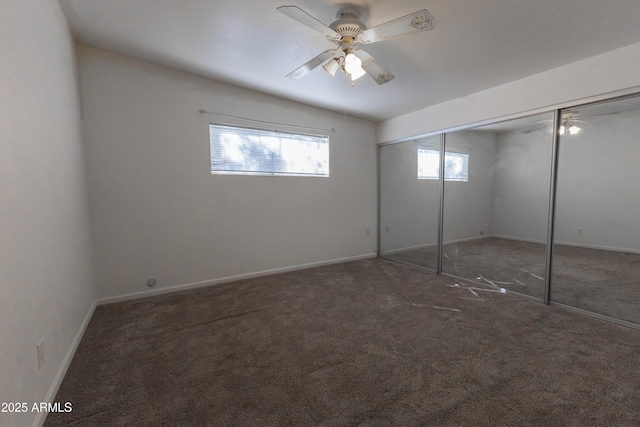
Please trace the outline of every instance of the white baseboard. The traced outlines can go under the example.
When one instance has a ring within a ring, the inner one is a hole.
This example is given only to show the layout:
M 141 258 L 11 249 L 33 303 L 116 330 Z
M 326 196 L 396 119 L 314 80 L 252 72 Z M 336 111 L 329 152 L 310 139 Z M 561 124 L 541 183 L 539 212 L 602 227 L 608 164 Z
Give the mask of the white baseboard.
M 438 245 L 435 243 L 430 243 L 428 244 L 417 245 L 400 248 L 389 250 L 381 253 L 381 255 L 388 255 L 406 251 L 425 248 L 431 247 L 435 247 Z M 497 236 L 486 235 L 476 236 L 454 240 L 442 242 L 446 245 L 451 244 L 462 243 L 471 241 L 480 240 Z
M 476 236 L 454 240 L 444 241 L 443 243 L 444 245 L 460 243 L 468 242 L 472 241 L 481 240 L 493 237 L 495 237 L 491 235 L 479 235 L 481 236 Z
M 541 244 L 546 245 L 546 240 L 542 241 L 541 240 L 531 239 L 505 235 L 485 235 L 481 236 L 477 236 L 444 242 L 445 245 L 450 244 L 462 243 L 477 240 L 489 238 L 494 238 L 514 241 L 528 243 Z M 558 241 L 554 244 L 565 246 L 580 248 L 601 250 L 626 253 L 640 254 L 640 249 L 625 248 L 613 247 L 601 245 L 597 245 L 569 242 Z M 433 247 L 437 244 L 423 244 L 385 251 L 380 255 L 389 255 L 401 252 L 429 247 Z
M 430 247 L 436 247 L 438 243 L 431 243 L 429 244 L 425 244 L 406 247 L 384 251 L 383 253 L 381 250 L 381 255 L 388 255 L 406 251 L 420 249 Z
M 101 305 L 158 295 L 202 287 L 226 283 L 238 280 L 251 278 L 294 271 L 315 267 L 373 258 L 377 257 L 377 253 L 368 254 L 355 256 L 304 264 L 255 272 L 209 280 L 171 286 L 163 288 L 120 295 L 118 296 L 101 298 L 97 300 L 97 305 Z
M 555 244 L 557 245 L 573 247 L 580 248 L 601 250 L 608 251 L 627 253 L 640 254 L 640 249 L 624 248 L 607 246 L 601 245 L 580 243 L 576 242 L 560 241 L 556 241 Z M 517 237 L 509 236 L 494 235 L 493 237 L 502 239 L 511 240 L 530 243 L 547 244 L 546 240 L 542 241 Z
M 520 242 L 539 244 L 547 245 L 546 244 L 546 240 L 539 240 L 524 238 L 512 236 L 498 235 L 492 235 L 491 237 L 508 240 Z
M 95 301 L 88 311 L 68 350 L 45 397 L 44 402 L 54 403 L 55 397 L 63 380 L 75 354 L 81 340 L 95 311 L 97 305 Z M 42 427 L 47 417 L 47 412 L 38 412 L 38 413 L 32 425 L 34 427 Z
M 580 248 L 601 250 L 608 251 L 626 253 L 640 254 L 640 250 L 636 249 L 612 247 L 600 245 L 595 245 L 585 244 L 570 242 L 555 242 L 556 245 L 566 246 Z
M 608 251 L 627 253 L 640 254 L 640 249 L 624 248 L 607 246 L 601 245 L 580 243 L 576 242 L 560 241 L 556 241 L 555 244 L 557 245 L 573 247 L 580 248 L 601 250 Z M 546 245 L 547 241 L 540 241 L 536 240 L 517 237 L 507 236 L 495 235 L 491 237 L 493 237 L 502 239 L 518 241 L 522 242 L 542 244 Z

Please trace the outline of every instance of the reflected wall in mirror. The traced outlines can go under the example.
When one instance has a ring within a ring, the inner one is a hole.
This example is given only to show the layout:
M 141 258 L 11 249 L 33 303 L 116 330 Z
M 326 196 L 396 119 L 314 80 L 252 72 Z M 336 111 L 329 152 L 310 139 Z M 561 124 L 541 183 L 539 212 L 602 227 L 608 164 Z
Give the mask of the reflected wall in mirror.
M 400 261 L 435 270 L 437 266 L 437 248 L 439 197 L 439 186 L 437 162 L 439 158 L 440 144 L 440 136 L 433 137 L 380 147 L 380 255 Z M 434 167 L 434 152 L 436 162 Z
M 551 300 L 600 314 L 640 324 L 640 163 L 640 98 L 636 97 L 589 106 L 562 110 L 564 133 L 560 138 L 558 156 L 558 169 L 551 296 Z
M 466 181 L 445 179 L 444 188 L 443 272 L 486 284 L 495 291 L 506 289 L 539 298 L 543 297 L 546 262 L 546 250 L 551 164 L 553 122 L 551 113 L 547 113 L 446 134 L 445 150 L 449 153 L 468 154 L 468 177 Z M 469 295 L 481 299 L 481 295 Z

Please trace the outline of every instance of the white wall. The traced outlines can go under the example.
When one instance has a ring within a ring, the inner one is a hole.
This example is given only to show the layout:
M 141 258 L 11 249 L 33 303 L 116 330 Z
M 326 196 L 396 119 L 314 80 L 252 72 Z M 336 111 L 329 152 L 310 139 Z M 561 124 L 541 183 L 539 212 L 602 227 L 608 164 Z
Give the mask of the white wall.
M 640 110 L 633 110 L 610 116 L 597 116 L 589 119 L 594 123 L 579 124 L 583 129 L 577 136 L 565 135 L 560 141 L 556 210 L 555 240 L 559 243 L 588 247 L 640 252 L 640 228 L 637 223 L 640 210 L 640 189 L 637 184 L 640 180 L 638 161 L 640 157 L 640 144 L 636 141 L 640 127 Z M 546 242 L 547 228 L 552 134 L 550 128 L 526 134 L 519 131 L 499 133 L 497 139 L 497 154 L 495 168 L 493 230 L 495 236 L 523 240 Z M 589 115 L 589 110 L 582 109 L 585 115 Z
M 149 276 L 157 279 L 156 291 L 182 285 L 194 285 L 339 259 L 374 256 L 376 249 L 377 162 L 374 123 L 306 106 L 143 62 L 94 48 L 79 46 L 79 64 L 97 280 L 99 298 L 119 297 L 151 290 L 145 285 Z M 330 178 L 232 176 L 210 175 L 208 124 L 217 117 L 199 113 L 199 109 L 257 120 L 336 130 L 330 135 Z
M 391 251 L 436 244 L 438 235 L 439 185 L 438 180 L 424 179 L 417 179 L 417 152 L 419 145 L 439 150 L 440 138 L 436 136 L 427 140 L 415 141 L 381 147 L 381 160 L 380 164 L 381 180 L 380 240 L 381 252 L 386 253 Z
M 560 142 L 555 238 L 556 242 L 571 245 L 618 250 L 640 251 L 640 227 L 636 226 L 640 207 L 640 190 L 637 184 L 640 179 L 637 163 L 640 158 L 640 146 L 637 142 L 637 136 L 640 129 L 640 110 L 633 110 L 610 116 L 598 116 L 588 119 L 594 123 L 580 123 L 582 131 L 576 136 L 564 135 Z M 548 128 L 527 134 L 517 131 L 499 133 L 497 139 L 497 151 L 495 168 L 493 230 L 495 236 L 521 240 L 545 242 L 547 237 L 547 227 L 552 134 Z M 588 110 L 582 109 L 585 115 L 590 115 Z
M 445 243 L 476 238 L 492 234 L 492 210 L 494 189 L 493 168 L 496 155 L 496 145 L 495 134 L 488 132 L 461 131 L 452 133 L 446 135 L 446 151 L 464 152 L 469 154 L 469 169 L 468 182 L 445 181 L 444 198 L 443 239 Z
M 439 136 L 426 139 L 381 147 L 381 251 L 386 252 L 436 244 L 437 238 L 439 189 L 437 180 L 417 180 L 417 146 L 430 146 L 439 150 Z M 465 182 L 445 181 L 444 231 L 444 242 L 450 242 L 478 238 L 482 235 L 489 236 L 492 232 L 492 210 L 494 195 L 494 163 L 496 155 L 496 145 L 495 134 L 490 132 L 479 132 L 463 131 L 447 134 L 446 151 L 463 152 L 469 154 L 469 180 Z
M 397 117 L 380 123 L 377 130 L 377 141 L 380 143 L 410 138 L 420 135 L 523 112 L 545 109 L 559 105 L 571 105 L 572 101 L 631 88 L 640 89 L 640 43 L 638 43 L 519 80 Z
M 639 166 L 640 154 L 640 144 L 637 139 L 640 129 L 640 110 L 633 110 L 610 116 L 591 117 L 592 124 L 580 124 L 582 130 L 578 135 L 561 137 L 559 157 L 555 234 L 556 241 L 581 246 L 622 250 L 640 251 L 640 170 Z M 583 234 L 577 233 L 580 228 Z
M 524 133 L 520 130 L 497 133 L 496 162 L 494 168 L 493 234 L 498 237 L 544 243 L 547 239 L 548 210 L 551 170 L 552 124 L 529 133 Z
M 92 312 L 95 294 L 92 264 L 89 219 L 81 131 L 74 49 L 66 22 L 57 2 L 49 0 L 4 0 L 0 17 L 0 191 L 0 402 L 24 402 L 30 405 L 52 399 L 88 317 Z M 0 413 L 0 426 L 23 426 L 44 420 L 43 414 L 29 412 L 25 414 Z M 42 338 L 45 345 L 45 365 L 38 371 L 36 346 Z

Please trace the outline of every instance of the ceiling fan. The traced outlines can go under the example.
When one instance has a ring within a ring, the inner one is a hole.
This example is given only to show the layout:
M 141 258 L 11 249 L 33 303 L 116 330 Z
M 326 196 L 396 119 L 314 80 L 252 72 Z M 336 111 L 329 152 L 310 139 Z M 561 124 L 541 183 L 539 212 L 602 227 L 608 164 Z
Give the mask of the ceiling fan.
M 568 132 L 571 135 L 576 135 L 582 130 L 577 124 L 600 124 L 594 121 L 586 120 L 589 118 L 602 116 L 619 114 L 619 112 L 609 112 L 597 114 L 583 115 L 577 110 L 563 110 L 560 122 L 559 134 L 563 135 Z M 543 120 L 539 120 L 532 123 L 552 123 L 554 119 L 545 119 Z M 543 126 L 532 129 L 525 130 L 523 133 L 529 133 L 545 127 L 547 126 Z
M 342 69 L 345 73 L 350 75 L 352 82 L 367 73 L 379 84 L 384 84 L 392 80 L 395 76 L 364 50 L 355 48 L 360 44 L 369 44 L 408 34 L 429 30 L 433 28 L 433 18 L 426 9 L 421 10 L 368 29 L 360 19 L 360 13 L 355 6 L 346 5 L 336 14 L 336 21 L 327 26 L 298 7 L 290 6 L 279 6 L 277 10 L 284 14 L 324 35 L 325 37 L 337 47 L 325 51 L 290 73 L 285 77 L 296 80 L 323 64 L 326 72 L 333 77 L 338 69 Z
M 586 124 L 593 123 L 587 120 L 584 120 L 585 117 L 594 117 L 592 116 L 581 116 L 579 110 L 568 110 L 562 113 L 560 128 L 559 129 L 559 134 L 564 135 L 567 131 L 570 135 L 574 135 L 580 132 L 581 128 L 576 124 L 584 123 Z

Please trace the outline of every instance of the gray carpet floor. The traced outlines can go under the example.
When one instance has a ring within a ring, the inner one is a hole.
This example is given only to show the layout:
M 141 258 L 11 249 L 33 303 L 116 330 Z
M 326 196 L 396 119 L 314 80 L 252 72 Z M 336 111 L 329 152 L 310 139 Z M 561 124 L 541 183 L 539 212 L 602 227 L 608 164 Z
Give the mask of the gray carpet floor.
M 640 254 L 556 245 L 554 249 L 554 258 L 551 293 L 551 300 L 585 310 L 635 323 L 640 324 Z M 471 241 L 445 245 L 443 253 L 443 272 L 487 284 L 491 284 L 516 292 L 542 299 L 544 290 L 546 245 L 490 237 Z M 385 255 L 396 260 L 428 268 L 434 269 L 437 255 L 433 246 Z
M 44 425 L 119 426 L 203 425 L 221 426 L 637 426 L 640 419 L 640 332 L 580 315 L 522 297 L 379 258 L 375 258 L 252 279 L 97 307 L 55 400 L 74 404 L 72 413 L 50 413 Z

